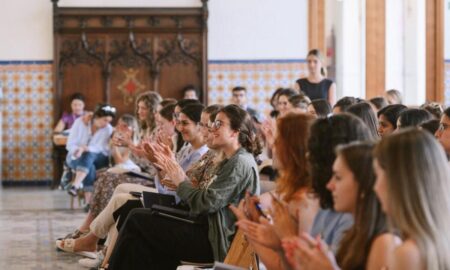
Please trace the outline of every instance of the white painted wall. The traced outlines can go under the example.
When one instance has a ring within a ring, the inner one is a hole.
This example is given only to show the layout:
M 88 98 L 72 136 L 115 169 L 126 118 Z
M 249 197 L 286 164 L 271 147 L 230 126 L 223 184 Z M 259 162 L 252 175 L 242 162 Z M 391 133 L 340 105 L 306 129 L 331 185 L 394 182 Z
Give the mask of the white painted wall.
M 307 0 L 283 0 L 282 4 L 276 0 L 210 0 L 209 39 L 209 59 L 213 60 L 262 59 L 297 59 L 306 57 L 307 49 Z M 17 0 L 11 1 L 1 0 L 0 19 L 0 34 L 2 38 L 0 42 L 0 60 L 51 60 L 53 56 L 52 39 L 52 5 L 50 0 Z M 133 6 L 160 7 L 182 7 L 201 6 L 200 0 L 61 0 L 59 6 L 112 6 L 116 7 Z
M 210 19 L 209 38 L 209 59 L 293 59 L 306 58 L 308 42 L 307 25 L 308 18 L 307 11 L 307 0 L 210 0 L 210 6 L 211 14 Z

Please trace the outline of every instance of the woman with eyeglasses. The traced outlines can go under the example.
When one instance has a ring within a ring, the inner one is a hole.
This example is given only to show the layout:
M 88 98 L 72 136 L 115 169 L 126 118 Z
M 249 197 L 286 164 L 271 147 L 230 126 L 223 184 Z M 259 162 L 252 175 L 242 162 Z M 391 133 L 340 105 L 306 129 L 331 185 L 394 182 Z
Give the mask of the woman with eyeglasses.
M 184 223 L 153 214 L 148 209 L 136 209 L 131 212 L 122 228 L 112 255 L 108 269 L 176 269 L 181 260 L 196 262 L 204 262 L 223 261 L 225 257 L 236 229 L 234 224 L 236 220 L 227 206 L 231 204 L 236 204 L 244 197 L 246 190 L 254 194 L 259 194 L 259 179 L 255 156 L 260 153 L 260 147 L 251 118 L 246 111 L 235 105 L 229 105 L 219 111 L 211 128 L 212 142 L 224 155 L 224 160 L 220 163 L 215 176 L 211 179 L 207 188 L 199 188 L 191 182 L 177 164 L 170 159 L 163 158 L 164 162 L 158 163 L 176 188 L 176 193 L 189 208 L 192 215 L 203 216 L 205 220 L 197 224 Z
M 116 109 L 108 104 L 98 104 L 92 119 L 86 125 L 80 117 L 74 123 L 69 135 L 66 147 L 68 151 L 66 162 L 69 167 L 75 171 L 75 178 L 68 192 L 71 196 L 76 196 L 78 190 L 84 186 L 87 191 L 91 191 L 95 178 L 96 170 L 108 166 L 109 162 L 108 158 L 110 153 L 109 144 L 109 140 L 114 128 L 110 124 L 116 114 Z

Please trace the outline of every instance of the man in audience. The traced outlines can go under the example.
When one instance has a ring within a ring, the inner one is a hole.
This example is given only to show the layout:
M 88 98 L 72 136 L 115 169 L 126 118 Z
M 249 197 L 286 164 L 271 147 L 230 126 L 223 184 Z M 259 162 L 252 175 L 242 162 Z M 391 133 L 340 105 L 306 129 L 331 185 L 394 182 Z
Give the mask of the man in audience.
M 445 152 L 446 152 L 448 157 L 450 157 L 450 108 L 449 106 L 444 112 L 440 120 L 440 124 L 438 129 L 435 134 L 436 137 L 444 148 Z
M 184 88 L 183 89 L 183 99 L 191 99 L 198 100 L 200 95 L 199 91 L 196 87 L 192 85 L 189 85 Z
M 247 89 L 241 86 L 237 86 L 232 89 L 232 99 L 231 103 L 237 105 L 248 112 L 252 118 L 254 120 L 261 124 L 263 120 L 264 120 L 262 115 L 256 110 L 248 106 L 247 93 Z

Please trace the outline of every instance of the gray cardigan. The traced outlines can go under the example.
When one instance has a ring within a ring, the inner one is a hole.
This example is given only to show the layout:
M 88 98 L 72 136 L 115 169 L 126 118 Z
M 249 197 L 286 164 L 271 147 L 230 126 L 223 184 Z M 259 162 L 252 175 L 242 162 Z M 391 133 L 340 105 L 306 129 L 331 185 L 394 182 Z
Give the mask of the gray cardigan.
M 208 214 L 208 234 L 215 260 L 223 261 L 230 246 L 233 237 L 236 231 L 235 225 L 236 219 L 233 213 L 229 210 L 228 205 L 232 204 L 237 205 L 241 199 L 243 199 L 247 190 L 253 194 L 259 194 L 260 190 L 259 181 L 259 176 L 256 163 L 253 156 L 241 147 L 231 158 L 223 161 L 220 165 L 216 175 L 207 189 L 200 189 L 193 187 L 190 181 L 185 181 L 180 184 L 177 189 L 178 196 L 190 206 L 191 213 L 196 215 L 201 214 Z

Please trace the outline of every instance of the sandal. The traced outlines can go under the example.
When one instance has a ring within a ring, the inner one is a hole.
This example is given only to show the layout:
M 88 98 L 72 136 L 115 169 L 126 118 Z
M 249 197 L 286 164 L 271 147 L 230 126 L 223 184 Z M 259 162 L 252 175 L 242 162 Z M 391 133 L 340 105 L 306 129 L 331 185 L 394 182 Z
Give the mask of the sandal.
M 73 239 L 78 239 L 78 238 L 86 236 L 88 233 L 89 235 L 90 230 L 83 232 L 77 229 L 73 232 L 68 234 L 64 237 L 63 238 L 59 238 L 56 240 Z
M 96 252 L 82 251 L 74 251 L 75 239 L 67 238 L 69 239 L 57 240 L 56 243 L 56 247 L 59 249 L 69 253 L 72 253 L 86 257 L 94 259 L 98 257 L 97 256 Z M 63 244 L 64 242 L 64 246 Z

